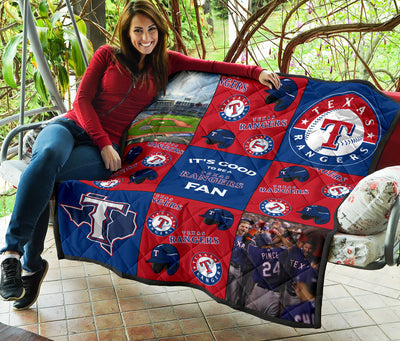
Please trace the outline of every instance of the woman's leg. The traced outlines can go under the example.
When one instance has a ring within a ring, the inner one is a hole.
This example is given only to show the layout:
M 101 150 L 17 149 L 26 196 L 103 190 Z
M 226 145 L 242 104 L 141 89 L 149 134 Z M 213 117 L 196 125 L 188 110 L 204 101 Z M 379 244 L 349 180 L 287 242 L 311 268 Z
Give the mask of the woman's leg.
M 48 204 L 53 192 L 55 181 L 74 179 L 90 180 L 107 178 L 112 173 L 105 168 L 98 148 L 93 145 L 90 139 L 83 129 L 70 120 L 60 121 L 46 126 L 38 136 L 34 145 L 31 163 L 21 176 L 13 211 L 6 236 L 6 247 L 1 251 L 14 251 L 20 254 L 24 254 L 24 246 L 31 238 L 33 231 L 39 235 L 45 235 L 45 231 L 36 231 L 42 229 L 47 230 L 47 219 L 41 216 Z M 37 266 L 41 266 L 41 262 L 36 262 Z M 29 267 L 32 272 L 38 270 Z
M 33 148 L 33 155 L 30 164 L 21 176 L 17 192 L 13 211 L 6 235 L 6 247 L 1 251 L 17 251 L 21 256 L 24 252 L 24 246 L 31 238 L 33 232 L 42 214 L 45 210 L 47 206 L 52 194 L 57 172 L 64 166 L 70 155 L 74 145 L 74 138 L 68 129 L 61 125 L 57 124 L 51 124 L 43 129 L 43 130 L 38 136 Z
M 23 256 L 24 270 L 36 274 L 22 278 L 24 288 L 27 293 L 22 299 L 23 291 L 21 278 L 19 273 L 20 261 L 15 262 L 9 257 L 2 262 L 0 293 L 3 299 L 12 300 L 19 299 L 14 304 L 15 309 L 25 309 L 35 302 L 40 289 L 40 285 L 46 273 L 48 264 L 40 256 L 44 246 L 44 241 L 48 226 L 48 205 L 56 181 L 72 179 L 103 179 L 112 174 L 104 166 L 99 150 L 94 146 L 85 131 L 70 120 L 61 120 L 46 127 L 39 135 L 34 145 L 31 163 L 21 177 L 17 193 L 15 205 L 6 236 L 6 246 L 0 251 L 15 252 Z
M 47 230 L 49 217 L 49 211 L 48 206 L 42 214 L 30 239 L 24 247 L 23 262 L 23 269 L 31 274 L 26 273 L 22 278 L 23 286 L 25 290 L 25 295 L 13 303 L 13 308 L 17 310 L 25 310 L 35 303 L 40 291 L 41 284 L 47 272 L 48 264 L 46 260 L 42 259 L 41 254 L 44 248 L 44 242 Z M 80 145 L 73 149 L 69 158 L 64 166 L 56 176 L 56 181 L 74 179 L 84 179 L 88 180 L 95 179 L 104 179 L 108 177 L 111 172 L 105 169 L 104 165 L 97 147 L 86 145 Z
M 74 139 L 69 130 L 60 125 L 49 125 L 40 133 L 35 143 L 33 150 L 33 155 L 30 164 L 21 176 L 17 192 L 14 208 L 5 238 L 6 246 L 0 251 L 5 252 L 5 257 L 1 264 L 1 277 L 0 294 L 2 299 L 9 300 L 19 299 L 24 295 L 25 291 L 21 277 L 21 263 L 12 253 L 19 255 L 23 255 L 25 244 L 31 239 L 33 235 L 46 235 L 47 225 L 42 222 L 47 217 L 42 215 L 45 211 L 52 192 L 55 180 L 55 175 L 62 167 L 68 158 L 74 145 Z M 35 229 L 39 220 L 42 223 Z
M 105 168 L 100 154 L 98 148 L 92 145 L 80 145 L 75 147 L 74 147 L 66 163 L 56 176 L 56 181 L 80 179 L 78 180 L 100 180 L 108 178 L 111 174 L 111 172 Z M 23 258 L 23 270 L 30 272 L 36 272 L 42 267 L 42 261 L 41 254 L 43 250 L 48 223 L 48 210 L 41 215 L 47 215 L 44 219 L 41 216 L 32 236 L 26 244 L 24 249 Z

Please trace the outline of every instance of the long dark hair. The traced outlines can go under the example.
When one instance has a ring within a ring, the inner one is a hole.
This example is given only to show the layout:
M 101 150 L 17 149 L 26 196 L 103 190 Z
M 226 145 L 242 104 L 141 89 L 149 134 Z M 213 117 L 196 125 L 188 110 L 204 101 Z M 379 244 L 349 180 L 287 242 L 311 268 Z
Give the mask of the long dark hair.
M 161 15 L 159 11 L 154 4 L 146 0 L 136 0 L 126 4 L 121 14 L 117 24 L 116 31 L 118 35 L 120 47 L 116 54 L 117 59 L 130 70 L 134 78 L 138 78 L 142 75 L 147 77 L 150 64 L 152 68 L 152 73 L 155 83 L 156 89 L 165 92 L 166 85 L 168 80 L 168 57 L 167 53 L 168 27 L 166 21 Z M 141 14 L 146 16 L 154 22 L 158 30 L 158 42 L 152 53 L 145 56 L 145 65 L 143 70 L 139 71 L 139 63 L 141 55 L 132 44 L 130 39 L 129 32 L 132 19 L 136 14 Z

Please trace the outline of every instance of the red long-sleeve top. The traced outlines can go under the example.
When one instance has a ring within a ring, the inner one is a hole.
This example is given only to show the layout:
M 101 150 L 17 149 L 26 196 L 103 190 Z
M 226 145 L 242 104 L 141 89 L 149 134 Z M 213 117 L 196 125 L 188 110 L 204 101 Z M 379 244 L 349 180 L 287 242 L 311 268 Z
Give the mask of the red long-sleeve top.
M 118 144 L 125 129 L 142 110 L 152 102 L 157 94 L 154 85 L 154 81 L 151 75 L 149 79 L 150 87 L 147 81 L 140 81 L 136 83 L 122 103 L 118 105 L 126 95 L 133 82 L 132 77 L 128 70 L 119 63 L 115 57 L 113 47 L 105 45 L 99 48 L 95 53 L 81 81 L 73 106 L 66 116 L 74 121 L 86 131 L 100 150 L 107 145 L 114 143 Z M 183 70 L 192 71 L 198 71 L 239 76 L 258 80 L 262 67 L 202 60 L 186 56 L 177 52 L 168 51 L 169 59 L 169 75 Z

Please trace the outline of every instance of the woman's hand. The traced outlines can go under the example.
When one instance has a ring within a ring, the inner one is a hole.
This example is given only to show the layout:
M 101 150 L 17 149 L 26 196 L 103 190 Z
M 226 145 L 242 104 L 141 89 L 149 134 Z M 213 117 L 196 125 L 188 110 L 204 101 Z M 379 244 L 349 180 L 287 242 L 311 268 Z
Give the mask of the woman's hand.
M 266 86 L 270 88 L 275 87 L 275 89 L 279 89 L 281 85 L 281 82 L 279 76 L 275 73 L 270 71 L 264 70 L 263 70 L 260 75 L 259 77 L 259 81 L 261 84 Z
M 106 145 L 101 151 L 101 155 L 105 165 L 106 169 L 108 169 L 114 172 L 121 168 L 121 159 L 118 153 L 113 147 L 112 145 Z

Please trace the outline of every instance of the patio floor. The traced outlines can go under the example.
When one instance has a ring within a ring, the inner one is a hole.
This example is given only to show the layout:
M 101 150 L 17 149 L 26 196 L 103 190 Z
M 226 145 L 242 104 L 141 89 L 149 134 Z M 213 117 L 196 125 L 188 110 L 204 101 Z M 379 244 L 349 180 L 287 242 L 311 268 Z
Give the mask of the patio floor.
M 77 261 L 58 260 L 52 228 L 50 226 L 46 241 L 46 248 L 43 255 L 51 266 L 43 284 L 38 301 L 29 310 L 17 312 L 12 310 L 12 303 L 0 301 L 0 322 L 28 330 L 56 341 L 115 340 L 185 340 L 189 341 L 202 340 L 252 341 L 261 340 L 335 340 L 339 341 L 348 340 L 373 341 L 400 340 L 400 269 L 396 267 L 386 267 L 380 270 L 369 271 L 328 264 L 324 292 L 321 329 L 297 329 L 268 322 L 217 303 L 200 290 L 184 287 L 172 287 L 152 286 L 121 278 L 99 265 Z M 7 218 L 0 218 L 0 244 L 4 240 L 3 235 L 7 225 Z

